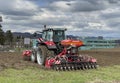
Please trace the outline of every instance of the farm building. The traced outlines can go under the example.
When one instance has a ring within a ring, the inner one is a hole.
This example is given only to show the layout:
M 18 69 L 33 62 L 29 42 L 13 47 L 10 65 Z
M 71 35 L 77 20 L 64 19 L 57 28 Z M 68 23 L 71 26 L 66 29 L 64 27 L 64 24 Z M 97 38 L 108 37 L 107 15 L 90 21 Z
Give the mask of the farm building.
M 92 39 L 88 38 L 90 39 L 86 38 L 81 40 L 83 41 L 85 46 L 83 46 L 79 49 L 84 50 L 96 49 L 101 48 L 115 48 L 117 46 L 117 42 L 116 44 L 115 40 L 109 40 L 101 38 Z

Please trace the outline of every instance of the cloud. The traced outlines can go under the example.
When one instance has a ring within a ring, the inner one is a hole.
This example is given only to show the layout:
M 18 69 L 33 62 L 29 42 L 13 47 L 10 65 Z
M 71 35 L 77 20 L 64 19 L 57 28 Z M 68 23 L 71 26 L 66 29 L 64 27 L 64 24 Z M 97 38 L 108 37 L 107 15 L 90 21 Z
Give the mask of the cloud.
M 46 7 L 50 10 L 57 11 L 58 10 L 62 11 L 66 12 L 64 11 L 69 12 L 67 11 L 72 12 L 74 12 L 72 13 L 77 12 L 85 12 L 96 11 L 103 10 L 107 8 L 112 4 L 116 2 L 116 3 L 119 1 L 115 0 L 117 1 L 109 0 L 51 0 L 50 4 L 51 3 L 49 6 Z
M 109 27 L 113 29 L 111 30 L 115 30 L 117 33 L 119 31 L 120 33 L 119 28 L 120 30 L 120 7 L 112 7 L 114 8 L 107 9 L 107 10 L 102 12 L 101 15 L 101 17 L 108 26 Z
M 118 4 L 120 1 L 118 0 L 107 0 L 110 2 L 108 3 L 114 4 Z
M 104 0 L 105 1 L 101 0 L 102 1 L 94 0 L 95 1 L 91 0 L 82 0 L 78 1 L 79 0 L 75 1 L 70 4 L 71 10 L 72 11 L 76 12 L 87 11 L 85 12 L 92 11 L 101 10 L 106 8 L 107 6 L 107 2 Z
M 0 11 L 2 14 L 9 15 L 23 16 L 29 16 L 34 14 L 38 11 L 37 8 L 38 10 L 37 5 L 34 4 L 29 1 L 25 0 L 15 0 L 11 1 L 7 0 L 0 0 Z
M 100 36 L 98 35 L 109 36 L 111 32 L 112 34 L 116 36 L 117 35 L 120 33 L 119 29 L 120 25 L 120 1 L 118 0 L 15 0 L 11 1 L 7 0 L 0 0 L 0 15 L 2 15 L 3 19 L 3 24 L 2 22 L 3 28 L 4 30 L 10 29 L 13 31 L 19 31 L 23 32 L 27 31 L 29 32 L 33 32 L 36 30 L 41 30 L 44 24 L 45 24 L 51 27 L 57 27 L 66 28 L 68 29 L 68 33 L 75 35 L 85 36 L 83 35 L 90 36 Z

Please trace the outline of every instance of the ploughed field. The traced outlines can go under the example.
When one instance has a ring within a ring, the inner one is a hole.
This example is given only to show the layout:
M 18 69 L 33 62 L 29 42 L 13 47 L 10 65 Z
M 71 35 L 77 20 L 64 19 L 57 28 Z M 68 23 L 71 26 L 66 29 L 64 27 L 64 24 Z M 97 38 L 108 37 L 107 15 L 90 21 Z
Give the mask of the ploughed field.
M 23 60 L 22 53 L 20 52 L 0 52 L 0 71 L 8 68 L 21 69 L 25 69 L 27 67 L 32 66 L 35 67 L 33 66 L 38 67 L 40 66 L 36 64 L 31 62 L 25 61 Z
M 101 49 L 97 50 L 85 51 L 80 51 L 80 54 L 84 54 L 82 55 L 87 54 L 88 54 L 88 55 L 96 58 L 99 66 L 107 66 L 120 65 L 120 48 L 117 48 L 113 49 Z
M 95 57 L 97 59 L 99 66 L 107 66 L 120 65 L 120 49 L 118 48 L 114 49 L 107 49 L 97 50 L 81 51 L 80 52 L 81 55 L 87 55 Z M 21 54 L 23 53 L 17 52 L 0 52 L 0 71 L 8 68 L 20 69 L 24 69 L 24 68 L 32 66 L 32 67 L 36 67 L 41 68 L 38 64 L 27 61 L 25 61 L 23 60 Z

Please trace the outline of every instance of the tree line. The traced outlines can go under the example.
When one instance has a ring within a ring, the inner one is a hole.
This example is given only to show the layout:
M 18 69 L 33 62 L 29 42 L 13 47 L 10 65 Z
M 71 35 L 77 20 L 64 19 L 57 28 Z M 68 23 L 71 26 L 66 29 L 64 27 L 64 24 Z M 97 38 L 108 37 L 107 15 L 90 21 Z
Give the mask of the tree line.
M 13 35 L 11 31 L 12 30 L 6 30 L 8 31 L 4 32 L 1 27 L 0 30 L 0 45 L 12 45 L 13 39 Z

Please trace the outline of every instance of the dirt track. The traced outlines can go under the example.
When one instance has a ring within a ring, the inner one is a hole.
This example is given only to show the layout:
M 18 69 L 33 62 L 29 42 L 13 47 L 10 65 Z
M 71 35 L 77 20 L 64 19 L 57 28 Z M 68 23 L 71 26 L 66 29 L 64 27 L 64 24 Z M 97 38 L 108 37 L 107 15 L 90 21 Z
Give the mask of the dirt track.
M 23 69 L 29 66 L 41 67 L 35 63 L 30 62 L 26 61 L 23 61 L 21 54 L 22 53 L 13 52 L 15 53 L 5 52 L 0 52 L 0 71 L 7 68 L 8 68 Z M 115 51 L 117 50 L 111 50 L 103 51 L 105 50 L 99 51 L 93 50 L 95 51 L 80 51 L 81 54 L 87 54 L 96 58 L 97 58 L 98 62 L 99 65 L 102 66 L 107 66 L 116 65 L 120 65 L 120 52 L 119 50 Z

